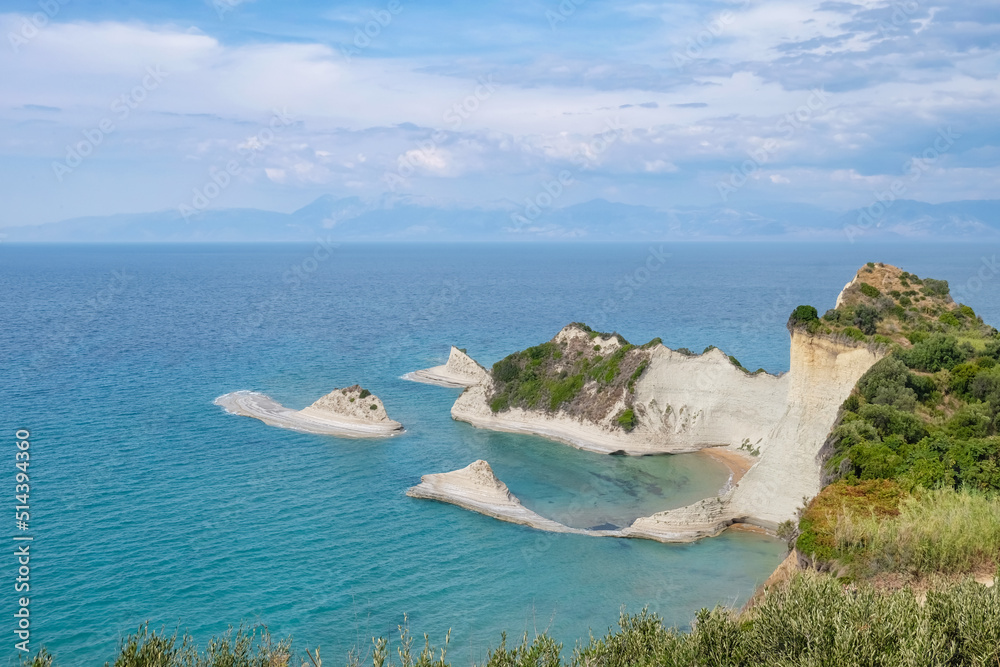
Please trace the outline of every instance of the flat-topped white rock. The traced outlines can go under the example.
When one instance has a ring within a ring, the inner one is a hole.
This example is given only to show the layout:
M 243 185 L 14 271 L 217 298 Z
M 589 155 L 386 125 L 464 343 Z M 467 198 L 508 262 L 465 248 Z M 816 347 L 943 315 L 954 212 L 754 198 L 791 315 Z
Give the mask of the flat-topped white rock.
M 452 346 L 446 364 L 426 369 L 411 372 L 403 375 L 403 379 L 452 388 L 470 387 L 485 382 L 489 380 L 489 374 L 485 369 L 462 350 Z
M 488 463 L 483 460 L 477 460 L 465 468 L 445 473 L 422 475 L 420 484 L 407 490 L 407 495 L 416 498 L 431 499 L 456 505 L 504 521 L 524 525 L 551 532 L 601 536 L 616 536 L 620 531 L 602 531 L 572 528 L 544 517 L 524 507 L 516 496 L 511 493 L 506 485 L 496 477 Z
M 402 424 L 389 418 L 380 399 L 357 385 L 335 390 L 317 400 L 311 405 L 298 411 L 285 407 L 264 394 L 250 391 L 237 391 L 218 397 L 214 402 L 230 413 L 255 418 L 269 425 L 303 432 L 344 437 L 368 438 L 392 436 L 402 432 Z

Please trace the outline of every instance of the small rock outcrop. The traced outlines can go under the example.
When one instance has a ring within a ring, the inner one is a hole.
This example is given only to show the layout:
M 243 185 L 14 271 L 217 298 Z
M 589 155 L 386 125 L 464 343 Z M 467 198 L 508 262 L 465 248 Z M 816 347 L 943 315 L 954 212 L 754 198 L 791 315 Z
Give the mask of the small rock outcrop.
M 390 419 L 381 400 L 377 396 L 357 385 L 341 389 L 336 389 L 319 399 L 309 406 L 300 411 L 299 414 L 321 418 L 355 420 L 368 423 L 386 423 L 399 424 Z
M 430 499 L 451 504 L 508 522 L 524 525 L 551 532 L 586 534 L 596 534 L 600 532 L 572 528 L 543 517 L 523 506 L 518 498 L 511 493 L 506 485 L 496 477 L 488 463 L 483 460 L 477 460 L 468 466 L 451 472 L 423 475 L 420 483 L 406 491 L 409 497 Z
M 452 388 L 470 387 L 485 382 L 489 379 L 488 371 L 471 358 L 464 350 L 452 346 L 446 364 L 405 374 L 403 379 Z
M 285 407 L 264 394 L 248 391 L 239 391 L 221 396 L 214 403 L 230 413 L 255 418 L 269 425 L 303 432 L 344 437 L 388 437 L 402 432 L 402 424 L 389 418 L 381 399 L 357 385 L 346 388 L 336 389 L 322 397 L 306 408 L 296 411 Z

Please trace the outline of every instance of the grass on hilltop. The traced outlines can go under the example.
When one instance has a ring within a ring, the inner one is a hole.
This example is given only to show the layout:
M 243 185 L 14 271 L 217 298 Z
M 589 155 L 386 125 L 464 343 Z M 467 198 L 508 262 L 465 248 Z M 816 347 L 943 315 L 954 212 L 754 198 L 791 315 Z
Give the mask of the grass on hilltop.
M 1000 495 L 969 489 L 906 490 L 892 480 L 871 480 L 852 484 L 842 481 L 829 485 L 810 504 L 802 516 L 796 546 L 799 552 L 812 558 L 819 567 L 835 567 L 840 575 L 863 580 L 885 572 L 901 572 L 917 576 L 962 574 L 976 572 L 991 571 L 1000 565 Z

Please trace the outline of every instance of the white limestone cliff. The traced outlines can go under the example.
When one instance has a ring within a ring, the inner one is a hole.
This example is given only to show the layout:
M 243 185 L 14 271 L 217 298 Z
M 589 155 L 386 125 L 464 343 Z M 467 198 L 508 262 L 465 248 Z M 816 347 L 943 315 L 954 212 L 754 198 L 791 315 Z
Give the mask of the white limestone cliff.
M 687 355 L 656 344 L 649 352 L 649 364 L 636 383 L 632 404 L 638 423 L 630 433 L 617 426 L 613 418 L 627 405 L 624 393 L 604 415 L 596 419 L 579 418 L 560 411 L 555 413 L 514 408 L 494 413 L 489 407 L 492 385 L 489 375 L 464 391 L 452 407 L 452 417 L 481 428 L 536 434 L 596 452 L 640 455 L 698 451 L 711 446 L 753 455 L 750 471 L 722 496 L 641 519 L 622 531 L 630 536 L 671 541 L 685 541 L 719 533 L 732 523 L 743 522 L 774 530 L 783 521 L 795 519 L 797 509 L 819 492 L 822 484 L 820 450 L 835 423 L 840 407 L 862 375 L 886 353 L 881 348 L 795 329 L 791 331 L 789 372 L 776 377 L 765 373 L 750 374 L 734 365 L 723 352 L 713 349 L 701 355 Z M 587 333 L 570 325 L 552 339 L 558 343 Z M 602 350 L 619 344 L 614 336 L 600 339 Z

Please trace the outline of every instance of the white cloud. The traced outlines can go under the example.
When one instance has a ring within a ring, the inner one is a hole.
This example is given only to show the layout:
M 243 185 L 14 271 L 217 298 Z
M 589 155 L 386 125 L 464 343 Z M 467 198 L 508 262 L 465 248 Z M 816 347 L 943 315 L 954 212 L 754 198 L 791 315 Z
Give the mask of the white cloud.
M 276 183 L 284 183 L 286 179 L 286 172 L 284 169 L 272 168 L 265 168 L 264 170 L 268 178 L 272 181 Z

